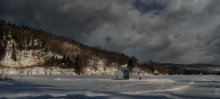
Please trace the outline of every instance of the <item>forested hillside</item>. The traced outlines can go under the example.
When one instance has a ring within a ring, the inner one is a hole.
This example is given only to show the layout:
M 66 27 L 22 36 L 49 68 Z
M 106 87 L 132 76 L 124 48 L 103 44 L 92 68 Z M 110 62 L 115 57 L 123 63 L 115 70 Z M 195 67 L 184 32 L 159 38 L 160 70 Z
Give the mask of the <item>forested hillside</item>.
M 93 70 L 94 71 L 104 71 L 110 68 L 115 68 L 115 66 L 121 66 L 126 64 L 132 61 L 132 67 L 135 65 L 137 60 L 134 57 L 132 58 L 121 53 L 113 52 L 108 51 L 83 45 L 71 39 L 60 36 L 53 35 L 42 30 L 37 30 L 27 26 L 23 25 L 24 26 L 19 26 L 15 24 L 1 20 L 0 25 L 0 65 L 4 66 L 13 67 L 32 67 L 36 66 L 47 67 L 58 67 L 66 69 L 74 69 L 74 72 L 78 74 Z

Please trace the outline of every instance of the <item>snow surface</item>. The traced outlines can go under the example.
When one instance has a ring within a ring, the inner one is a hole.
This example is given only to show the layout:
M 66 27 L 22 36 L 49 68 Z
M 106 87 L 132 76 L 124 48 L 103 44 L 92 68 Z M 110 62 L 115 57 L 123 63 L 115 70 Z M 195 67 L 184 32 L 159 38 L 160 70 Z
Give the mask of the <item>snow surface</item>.
M 147 76 L 142 76 L 142 80 L 138 80 L 138 76 L 133 77 L 129 80 L 111 80 L 115 77 L 111 76 L 60 76 L 32 75 L 12 75 L 8 76 L 14 79 L 12 80 L 4 81 L 0 81 L 0 98 L 12 98 L 27 99 L 34 98 L 40 99 L 55 98 L 59 98 L 66 99 L 64 98 L 83 99 L 143 99 L 208 99 L 220 99 L 220 76 L 208 75 L 204 76 L 200 75 L 195 75 L 187 76 L 183 75 L 163 76 L 162 75 L 156 76 L 151 75 Z

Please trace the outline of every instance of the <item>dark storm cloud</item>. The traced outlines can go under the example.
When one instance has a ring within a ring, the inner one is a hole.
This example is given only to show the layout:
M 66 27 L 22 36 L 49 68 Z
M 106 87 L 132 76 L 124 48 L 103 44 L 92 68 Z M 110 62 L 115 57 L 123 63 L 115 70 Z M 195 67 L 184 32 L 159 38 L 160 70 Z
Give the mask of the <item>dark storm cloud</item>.
M 0 12 L 1 16 L 0 18 L 8 20 L 15 21 L 16 23 L 32 25 L 36 28 L 41 28 L 43 29 L 51 32 L 68 36 L 74 35 L 75 36 L 79 36 L 78 33 L 88 33 L 99 27 L 104 23 L 113 22 L 121 19 L 120 18 L 117 14 L 112 14 L 111 10 L 112 6 L 111 7 L 111 2 L 100 2 L 100 0 L 86 1 L 86 2 L 79 0 L 41 0 L 36 1 L 24 0 L 19 0 L 15 1 L 13 0 L 9 0 L 5 1 L 1 0 L 1 8 Z
M 0 18 L 13 21 L 20 24 L 25 24 L 33 26 L 37 28 L 41 28 L 47 31 L 70 37 L 90 46 L 97 46 L 105 49 L 122 52 L 129 55 L 133 55 L 139 58 L 139 60 L 144 61 L 147 59 L 152 59 L 158 61 L 164 62 L 187 63 L 209 63 L 220 64 L 219 60 L 220 58 L 220 42 L 219 38 L 220 28 L 220 13 L 219 0 L 34 0 L 0 0 Z

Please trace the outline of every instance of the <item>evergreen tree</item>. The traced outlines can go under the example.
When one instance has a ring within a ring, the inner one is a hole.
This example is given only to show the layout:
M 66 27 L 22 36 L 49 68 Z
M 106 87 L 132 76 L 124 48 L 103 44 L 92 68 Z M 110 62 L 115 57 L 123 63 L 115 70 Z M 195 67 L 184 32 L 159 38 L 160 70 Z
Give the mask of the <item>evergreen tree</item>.
M 14 61 L 18 61 L 17 60 L 15 49 L 15 46 L 13 44 L 12 49 L 13 49 L 11 57 Z
M 0 24 L 5 25 L 5 21 L 3 20 L 1 20 Z
M 134 67 L 137 63 L 137 59 L 133 56 L 132 58 L 128 60 L 127 68 L 128 68 L 130 72 L 132 72 Z
M 75 70 L 75 74 L 76 72 L 79 76 L 82 72 L 82 65 L 81 60 L 78 54 L 77 57 L 75 59 L 75 64 L 74 62 L 75 69 L 74 67 Z
M 130 58 L 127 65 L 127 69 L 128 68 L 130 72 L 132 72 L 134 67 L 133 60 L 131 59 Z

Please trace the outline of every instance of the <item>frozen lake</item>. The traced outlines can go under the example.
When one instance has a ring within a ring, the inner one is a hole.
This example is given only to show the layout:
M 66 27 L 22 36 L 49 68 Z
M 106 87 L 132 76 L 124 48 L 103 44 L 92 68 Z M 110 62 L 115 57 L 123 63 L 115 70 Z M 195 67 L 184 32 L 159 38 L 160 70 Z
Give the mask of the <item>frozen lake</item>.
M 11 98 L 28 99 L 32 98 L 33 99 L 61 98 L 86 99 L 156 99 L 215 99 L 220 99 L 220 76 L 209 75 L 201 76 L 203 75 L 184 76 L 186 75 L 166 76 L 146 76 L 142 77 L 142 80 L 138 80 L 139 77 L 133 77 L 129 80 L 112 80 L 113 77 L 109 76 L 27 76 L 22 76 L 24 77 L 13 75 L 8 76 L 14 79 L 13 80 L 7 81 L 0 81 L 0 98 Z

